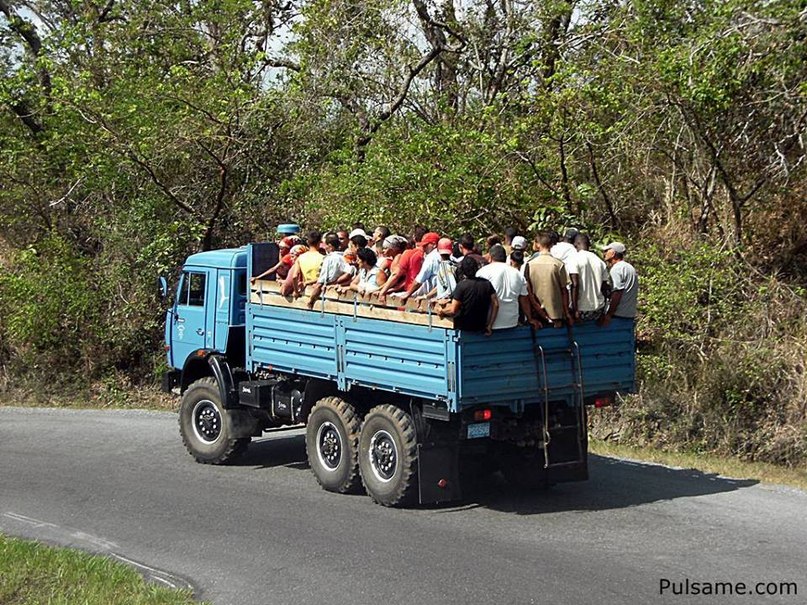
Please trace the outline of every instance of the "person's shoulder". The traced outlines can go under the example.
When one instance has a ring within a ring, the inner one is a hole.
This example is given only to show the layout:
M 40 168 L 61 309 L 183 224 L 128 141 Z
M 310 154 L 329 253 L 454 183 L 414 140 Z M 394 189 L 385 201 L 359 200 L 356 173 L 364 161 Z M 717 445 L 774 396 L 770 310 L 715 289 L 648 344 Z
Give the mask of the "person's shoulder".
M 525 280 L 524 275 L 521 270 L 507 264 L 507 274 L 514 279 Z
M 495 272 L 495 267 L 492 263 L 490 264 L 486 264 L 478 268 L 476 273 L 476 277 L 485 278 L 491 275 Z
M 457 284 L 453 291 L 452 296 L 454 298 L 459 298 L 459 296 L 474 285 L 474 280 L 471 278 L 465 278 L 457 283 Z

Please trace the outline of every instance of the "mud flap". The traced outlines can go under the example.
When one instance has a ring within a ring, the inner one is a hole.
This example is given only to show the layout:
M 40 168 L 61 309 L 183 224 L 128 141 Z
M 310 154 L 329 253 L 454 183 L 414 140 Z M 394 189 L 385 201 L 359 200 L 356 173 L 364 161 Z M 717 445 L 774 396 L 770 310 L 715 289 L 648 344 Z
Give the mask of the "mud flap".
M 434 443 L 426 443 L 417 445 L 418 456 L 419 503 L 424 504 L 432 504 L 462 499 L 462 495 L 459 477 L 459 445 L 454 445 Z
M 259 420 L 250 414 L 249 411 L 238 409 L 223 410 L 228 416 L 230 421 L 231 433 L 231 438 L 241 438 L 261 436 L 263 431 Z

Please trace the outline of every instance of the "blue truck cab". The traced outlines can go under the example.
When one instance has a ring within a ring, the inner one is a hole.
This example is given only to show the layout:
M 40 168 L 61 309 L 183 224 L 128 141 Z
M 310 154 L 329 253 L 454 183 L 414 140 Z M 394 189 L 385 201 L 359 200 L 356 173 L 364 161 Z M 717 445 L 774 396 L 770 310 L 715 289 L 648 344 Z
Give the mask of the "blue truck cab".
M 343 493 L 363 489 L 380 505 L 452 501 L 462 496 L 461 476 L 499 469 L 515 483 L 534 487 L 587 479 L 587 408 L 613 402 L 616 394 L 634 390 L 635 356 L 634 328 L 632 320 L 616 320 L 603 329 L 590 322 L 566 329 L 520 327 L 496 331 L 491 337 L 454 329 L 452 323 L 431 313 L 375 306 L 354 294 L 349 297 L 327 294 L 310 310 L 303 300 L 283 296 L 276 281 L 250 280 L 278 262 L 277 245 L 258 243 L 239 248 L 204 252 L 190 256 L 182 268 L 173 306 L 167 311 L 165 335 L 169 371 L 163 386 L 181 395 L 179 429 L 187 450 L 199 463 L 224 464 L 242 454 L 252 438 L 283 427 L 305 424 L 308 461 L 317 480 L 326 490 Z

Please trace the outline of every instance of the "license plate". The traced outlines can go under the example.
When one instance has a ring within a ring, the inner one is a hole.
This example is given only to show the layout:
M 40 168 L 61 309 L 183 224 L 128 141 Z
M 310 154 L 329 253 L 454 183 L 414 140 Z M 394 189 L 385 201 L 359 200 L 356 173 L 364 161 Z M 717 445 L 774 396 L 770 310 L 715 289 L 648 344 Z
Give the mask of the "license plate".
M 467 428 L 467 438 L 469 439 L 489 437 L 490 435 L 490 422 L 482 423 L 469 424 Z

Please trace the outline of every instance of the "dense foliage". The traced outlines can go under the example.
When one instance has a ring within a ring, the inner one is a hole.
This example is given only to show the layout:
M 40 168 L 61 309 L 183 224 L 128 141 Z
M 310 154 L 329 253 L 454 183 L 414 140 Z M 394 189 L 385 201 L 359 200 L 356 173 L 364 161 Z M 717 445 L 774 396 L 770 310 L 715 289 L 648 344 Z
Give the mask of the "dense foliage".
M 407 232 L 416 222 L 452 234 L 487 235 L 507 227 L 583 226 L 598 239 L 624 237 L 643 279 L 640 335 L 640 390 L 610 422 L 623 438 L 795 464 L 807 461 L 805 284 L 807 280 L 805 129 L 807 118 L 807 16 L 802 3 L 779 0 L 645 0 L 623 3 L 594 0 L 203 0 L 196 2 L 161 0 L 0 0 L 0 362 L 6 390 L 46 378 L 49 385 L 152 381 L 161 367 L 161 308 L 153 293 L 154 275 L 172 273 L 189 252 L 269 237 L 281 219 L 334 228 L 358 220 Z

